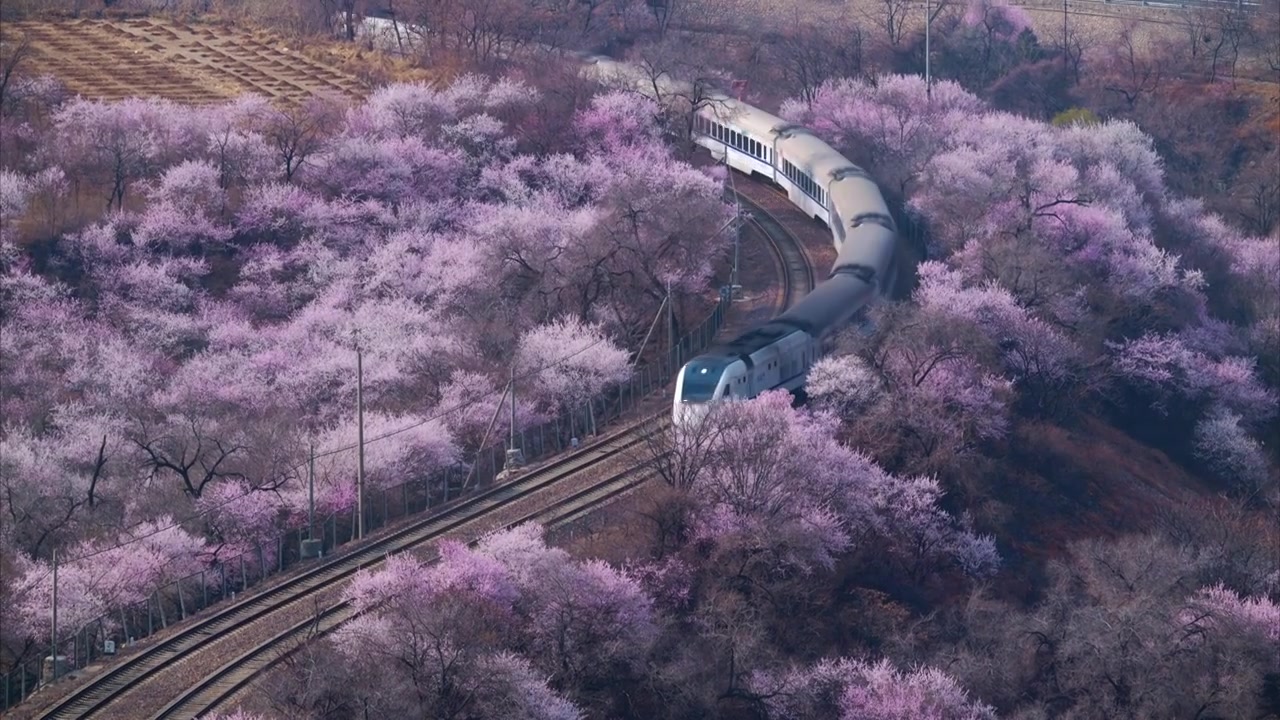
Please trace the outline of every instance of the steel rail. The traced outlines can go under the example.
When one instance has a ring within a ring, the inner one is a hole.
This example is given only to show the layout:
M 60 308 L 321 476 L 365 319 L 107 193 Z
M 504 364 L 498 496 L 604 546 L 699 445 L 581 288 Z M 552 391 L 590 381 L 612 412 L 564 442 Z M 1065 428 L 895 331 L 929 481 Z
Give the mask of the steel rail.
M 168 704 L 153 716 L 152 720 L 202 717 L 216 710 L 260 675 L 268 671 L 305 642 L 328 634 L 355 616 L 344 601 L 277 634 L 228 662 Z M 773 214 L 740 190 L 734 189 L 734 195 L 752 214 L 751 222 L 766 239 L 778 260 L 783 288 L 783 307 L 789 307 L 796 299 L 795 290 L 811 291 L 816 284 L 812 266 L 797 237 Z M 633 479 L 639 468 L 632 467 L 509 524 L 509 526 L 532 520 L 542 520 L 551 526 L 567 523 L 590 512 L 641 483 L 645 478 Z
M 782 310 L 788 308 L 806 294 L 812 291 L 816 285 L 814 272 L 808 257 L 798 239 L 776 216 L 739 190 L 735 192 L 739 201 L 746 206 L 751 215 L 750 221 L 764 235 L 780 264 L 783 292 Z
M 348 602 L 342 601 L 270 638 L 228 662 L 152 716 L 152 720 L 199 718 L 214 712 L 261 674 L 266 672 L 297 650 L 306 642 L 327 635 L 358 615 Z M 508 528 L 528 521 L 540 521 L 550 527 L 566 524 L 592 511 L 645 482 L 652 475 L 637 466 L 622 471 L 539 510 L 530 513 L 504 526 Z M 429 562 L 438 561 L 438 555 L 431 558 Z
M 282 583 L 242 599 L 147 649 L 78 689 L 38 716 L 49 719 L 90 717 L 157 674 L 168 665 L 300 600 L 324 589 L 366 567 L 378 564 L 388 555 L 419 545 L 535 494 L 575 474 L 616 456 L 641 443 L 651 430 L 646 428 L 647 418 L 627 427 L 620 433 L 600 441 L 513 481 L 493 488 L 408 525 L 347 554 L 332 559 Z

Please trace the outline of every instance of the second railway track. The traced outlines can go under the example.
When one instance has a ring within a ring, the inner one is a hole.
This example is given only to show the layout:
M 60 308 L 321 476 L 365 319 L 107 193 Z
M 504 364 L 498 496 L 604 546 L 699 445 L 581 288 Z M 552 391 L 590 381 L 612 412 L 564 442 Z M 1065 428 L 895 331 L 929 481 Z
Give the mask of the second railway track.
M 354 617 L 355 613 L 346 602 L 340 602 L 277 634 L 227 663 L 152 716 L 152 720 L 202 718 L 218 710 L 242 689 L 304 643 L 328 634 Z M 550 527 L 566 524 L 600 506 L 644 482 L 648 476 L 648 471 L 634 467 L 618 473 L 560 500 L 546 508 L 523 516 L 509 523 L 507 527 L 530 521 L 540 522 Z
M 283 614 L 307 610 L 301 601 L 323 591 L 327 591 L 359 569 L 378 565 L 386 556 L 430 542 L 487 517 L 495 511 L 531 497 L 572 476 L 596 468 L 644 442 L 645 435 L 663 426 L 641 421 L 615 435 L 503 485 L 497 486 L 442 512 L 413 522 L 347 555 L 330 560 L 276 586 L 237 601 L 135 655 L 75 691 L 38 716 L 52 720 L 103 716 L 113 709 L 122 710 L 117 716 L 134 718 L 152 712 L 136 700 L 128 710 L 110 707 L 168 668 L 233 636 L 247 635 L 256 638 L 277 633 L 271 622 L 279 623 Z M 610 481 L 591 483 L 594 491 Z
M 495 487 L 442 512 L 415 521 L 344 556 L 326 562 L 280 584 L 237 601 L 135 655 L 69 694 L 36 717 L 51 719 L 105 717 L 197 718 L 216 708 L 302 641 L 328 632 L 348 619 L 349 610 L 340 603 L 329 601 L 320 612 L 319 595 L 337 593 L 336 584 L 363 568 L 377 566 L 386 556 L 428 543 L 536 494 L 576 474 L 588 471 L 642 443 L 644 435 L 655 428 L 644 420 L 615 435 L 506 484 Z M 739 190 L 734 193 L 751 215 L 748 222 L 759 230 L 780 262 L 782 290 L 781 307 L 785 309 L 816 286 L 810 261 L 799 241 L 774 214 Z M 633 467 L 588 486 L 520 518 L 555 525 L 573 520 L 641 483 L 639 471 Z M 220 666 L 211 670 L 190 668 L 186 689 L 145 703 L 134 700 L 126 711 L 122 703 L 167 669 L 184 664 L 203 652 L 217 658 Z M 222 646 L 231 638 L 268 638 L 239 652 Z M 315 608 L 303 607 L 307 597 L 318 601 Z
M 757 227 L 765 238 L 780 263 L 782 284 L 782 294 L 781 305 L 782 309 L 788 308 L 816 287 L 816 279 L 812 266 L 799 240 L 769 211 L 740 191 L 734 191 L 738 200 L 751 214 L 749 223 Z

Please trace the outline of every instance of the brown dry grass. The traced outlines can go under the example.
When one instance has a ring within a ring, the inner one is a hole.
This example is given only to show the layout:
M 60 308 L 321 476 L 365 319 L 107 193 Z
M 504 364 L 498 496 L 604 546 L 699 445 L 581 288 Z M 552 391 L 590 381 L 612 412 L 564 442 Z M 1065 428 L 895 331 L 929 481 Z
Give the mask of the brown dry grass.
M 1088 537 L 1111 537 L 1154 530 L 1159 512 L 1208 501 L 1215 492 L 1164 453 L 1138 441 L 1098 418 L 1086 418 L 1075 428 L 1036 422 L 1019 425 L 1012 439 L 1009 454 L 993 483 L 993 495 L 984 514 L 999 519 L 1022 561 L 1033 563 L 1062 555 L 1070 541 Z
M 1274 141 L 1280 140 L 1280 85 L 1270 83 L 1241 80 L 1238 86 L 1243 90 L 1256 95 L 1262 100 L 1258 110 L 1240 130 L 1238 135 L 1242 137 L 1256 136 L 1269 137 Z
M 279 103 L 292 104 L 317 94 L 330 94 L 355 99 L 363 96 L 372 88 L 389 81 L 435 80 L 440 75 L 413 67 L 411 63 L 360 50 L 334 41 L 310 40 L 303 44 L 251 26 L 226 20 L 192 23 L 148 17 L 99 20 L 49 20 L 11 23 L 6 32 L 30 37 L 33 50 L 27 70 L 52 75 L 67 84 L 71 91 L 92 98 L 114 100 L 132 96 L 158 96 L 186 104 L 216 103 L 244 93 L 257 93 Z

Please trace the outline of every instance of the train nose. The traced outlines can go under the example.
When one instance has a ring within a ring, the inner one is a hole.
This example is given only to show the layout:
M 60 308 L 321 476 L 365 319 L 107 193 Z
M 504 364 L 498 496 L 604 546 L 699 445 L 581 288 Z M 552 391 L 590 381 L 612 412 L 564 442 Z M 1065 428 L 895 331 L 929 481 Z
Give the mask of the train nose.
M 710 403 L 694 402 L 683 402 L 676 405 L 673 415 L 673 424 L 684 427 L 698 425 L 711 411 Z

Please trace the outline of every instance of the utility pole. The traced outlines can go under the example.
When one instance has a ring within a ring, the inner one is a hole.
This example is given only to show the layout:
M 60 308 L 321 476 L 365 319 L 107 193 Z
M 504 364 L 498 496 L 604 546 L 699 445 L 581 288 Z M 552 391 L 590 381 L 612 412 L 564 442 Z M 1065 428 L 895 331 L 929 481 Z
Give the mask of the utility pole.
M 726 174 L 730 185 L 730 190 L 734 200 L 735 210 L 734 223 L 738 222 L 742 214 L 740 199 L 736 189 L 736 184 L 732 168 L 729 163 L 729 153 L 726 146 L 724 157 Z M 731 293 L 737 293 L 740 288 L 739 281 L 739 247 L 740 233 L 735 230 L 733 264 L 731 273 L 730 286 Z
M 314 479 L 315 473 L 314 464 L 315 458 L 314 443 L 309 444 L 309 464 L 308 473 L 309 495 L 309 509 L 308 513 L 309 523 L 308 540 L 314 540 Z
M 463 488 L 465 489 L 470 486 L 470 481 L 476 470 L 479 464 L 480 453 L 483 453 L 487 445 L 488 438 L 504 405 L 506 394 L 512 390 L 512 384 L 510 383 L 503 389 L 503 394 L 498 400 L 495 406 L 495 410 L 477 451 L 476 460 L 472 464 L 464 481 Z M 508 452 L 506 457 L 510 459 L 512 453 Z
M 662 319 L 669 298 L 664 298 L 639 348 L 635 353 L 635 357 L 631 365 L 633 369 L 637 365 L 646 346 L 657 324 Z
M 315 527 L 314 516 L 315 508 L 314 491 L 315 469 L 315 452 L 314 441 L 309 446 L 308 475 L 308 533 L 305 540 L 300 541 L 300 554 L 303 559 L 315 558 L 321 555 L 323 548 L 323 540 L 315 539 Z
M 675 325 L 674 310 L 671 295 L 671 284 L 669 279 L 666 284 L 667 297 L 666 295 L 668 334 L 668 345 L 672 363 L 672 369 L 673 374 L 677 369 L 678 360 L 675 336 Z
M 925 71 L 927 104 L 931 105 L 931 54 L 930 47 L 932 12 L 932 7 L 931 0 L 926 0 L 926 32 L 925 55 Z
M 734 238 L 734 254 L 733 277 L 731 285 L 733 289 L 740 289 L 739 276 L 739 258 L 740 234 L 735 231 Z
M 363 416 L 362 365 L 362 351 L 357 344 L 357 403 L 358 425 L 358 461 L 357 484 L 357 511 L 358 515 L 357 528 L 357 538 L 364 538 L 364 531 L 363 493 L 364 487 L 364 439 Z
M 513 358 L 508 389 L 510 393 L 510 416 L 509 445 L 505 455 L 504 471 L 514 471 L 524 464 L 523 448 L 516 448 L 516 400 L 515 395 L 516 363 Z M 494 421 L 496 421 L 497 413 L 502 409 L 501 397 L 495 410 Z
M 1068 51 L 1068 0 L 1063 0 L 1063 51 L 1064 63 L 1067 59 Z
M 52 611 L 51 632 L 52 680 L 56 680 L 58 673 L 58 631 L 57 626 L 58 604 L 58 567 L 57 550 L 54 548 L 52 556 Z

